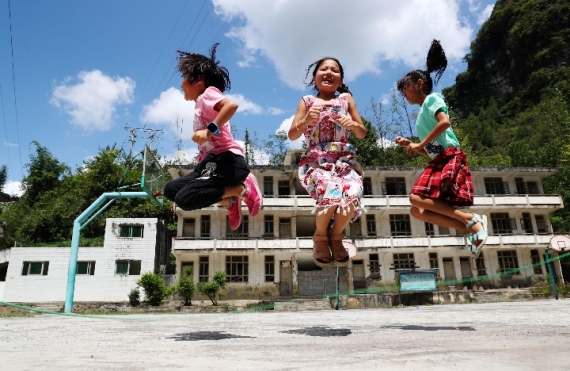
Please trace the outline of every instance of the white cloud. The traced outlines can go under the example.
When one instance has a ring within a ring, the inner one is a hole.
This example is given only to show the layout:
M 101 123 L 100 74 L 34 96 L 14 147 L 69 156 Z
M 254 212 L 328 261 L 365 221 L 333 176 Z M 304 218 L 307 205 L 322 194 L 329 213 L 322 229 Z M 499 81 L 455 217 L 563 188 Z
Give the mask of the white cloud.
M 489 4 L 484 8 L 482 12 L 478 15 L 477 20 L 478 25 L 481 25 L 490 17 L 492 12 L 494 8 L 494 6 L 493 4 Z
M 16 196 L 20 196 L 24 193 L 21 187 L 21 182 L 17 181 L 9 181 L 5 183 L 3 188 L 3 192 L 9 195 Z
M 440 39 L 450 62 L 460 61 L 468 51 L 473 30 L 460 15 L 459 0 L 355 1 L 348 3 L 343 0 L 284 0 L 278 1 L 256 0 L 212 0 L 217 14 L 228 20 L 234 19 L 241 23 L 231 29 L 226 35 L 240 43 L 244 57 L 241 66 L 251 66 L 260 55 L 267 58 L 273 63 L 282 81 L 296 88 L 303 88 L 304 71 L 309 64 L 327 54 L 339 59 L 345 69 L 347 82 L 366 72 L 380 73 L 382 63 L 404 63 L 412 68 L 424 68 L 428 46 L 433 38 Z M 319 33 L 320 27 L 328 27 L 330 32 Z
M 225 97 L 234 101 L 238 104 L 238 113 L 244 113 L 259 114 L 263 113 L 263 108 L 249 100 L 240 94 L 225 94 Z
M 16 143 L 11 143 L 6 140 L 4 140 L 4 145 L 7 146 L 12 147 L 16 147 L 19 145 Z
M 284 113 L 284 110 L 283 110 L 279 108 L 274 107 L 270 107 L 267 109 L 267 113 L 270 115 L 280 115 Z
M 304 135 L 301 135 L 301 137 L 294 141 L 287 139 L 286 143 L 287 141 L 288 148 L 293 149 L 301 149 L 304 141 Z M 278 128 L 275 132 L 276 133 L 280 131 L 283 131 L 288 132 L 291 126 L 294 116 L 294 115 L 290 117 L 282 121 L 282 122 Z
M 113 115 L 116 110 L 116 106 L 122 104 L 128 104 L 133 102 L 134 90 L 136 84 L 130 77 L 113 77 L 105 75 L 99 70 L 83 71 L 77 75 L 77 82 L 73 84 L 73 78 L 68 77 L 60 84 L 54 88 L 50 104 L 62 109 L 71 116 L 70 122 L 83 128 L 88 131 L 105 131 L 110 129 L 113 123 Z
M 193 131 L 193 123 L 195 103 L 192 101 L 185 101 L 182 90 L 172 87 L 167 90 L 162 92 L 158 98 L 154 100 L 149 104 L 144 106 L 142 112 L 140 119 L 142 123 L 146 124 L 148 123 L 162 125 L 166 125 L 169 130 L 175 135 L 177 135 L 176 120 L 178 119 L 179 124 L 182 131 L 182 139 L 187 139 L 191 138 Z

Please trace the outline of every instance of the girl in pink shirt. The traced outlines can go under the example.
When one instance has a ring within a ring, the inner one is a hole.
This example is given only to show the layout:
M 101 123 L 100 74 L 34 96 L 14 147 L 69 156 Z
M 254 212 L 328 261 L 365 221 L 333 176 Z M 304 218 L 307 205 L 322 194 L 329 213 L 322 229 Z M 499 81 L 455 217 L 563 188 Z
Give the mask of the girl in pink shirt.
M 196 102 L 193 126 L 194 132 L 192 139 L 198 146 L 199 151 L 196 158 L 199 163 L 192 173 L 167 183 L 164 192 L 164 196 L 175 203 L 179 208 L 189 211 L 204 208 L 216 203 L 227 208 L 230 228 L 234 230 L 240 226 L 242 217 L 241 200 L 244 200 L 252 217 L 256 216 L 262 207 L 262 197 L 256 180 L 247 167 L 241 146 L 235 141 L 231 133 L 229 120 L 237 110 L 238 106 L 235 102 L 223 96 L 223 92 L 230 89 L 231 85 L 227 68 L 220 66 L 215 57 L 217 43 L 211 48 L 209 57 L 200 54 L 178 51 L 178 62 L 177 69 L 182 75 L 183 80 L 181 86 L 186 100 Z

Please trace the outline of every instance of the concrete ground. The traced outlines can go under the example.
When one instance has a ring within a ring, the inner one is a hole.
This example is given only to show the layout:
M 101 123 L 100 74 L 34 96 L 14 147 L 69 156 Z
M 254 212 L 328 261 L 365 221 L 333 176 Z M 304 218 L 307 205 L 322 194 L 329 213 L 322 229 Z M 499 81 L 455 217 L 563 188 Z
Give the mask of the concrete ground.
M 178 314 L 110 315 L 98 317 L 70 317 L 55 315 L 0 319 L 0 370 L 9 370 L 206 370 L 475 370 L 479 371 L 570 370 L 570 299 L 522 302 L 442 305 L 381 309 L 292 312 L 260 312 L 213 314 Z

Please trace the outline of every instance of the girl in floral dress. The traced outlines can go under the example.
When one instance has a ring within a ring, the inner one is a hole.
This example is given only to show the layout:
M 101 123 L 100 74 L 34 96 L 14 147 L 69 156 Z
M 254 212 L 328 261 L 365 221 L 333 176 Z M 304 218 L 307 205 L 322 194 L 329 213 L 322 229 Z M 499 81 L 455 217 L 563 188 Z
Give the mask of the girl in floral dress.
M 306 86 L 313 86 L 319 93 L 315 96 L 304 96 L 300 101 L 288 135 L 289 139 L 296 140 L 304 133 L 307 149 L 300 161 L 298 174 L 302 185 L 316 202 L 316 229 L 313 239 L 314 243 L 313 256 L 315 263 L 321 267 L 329 267 L 335 265 L 343 267 L 348 265 L 349 257 L 342 243 L 344 237 L 343 231 L 348 224 L 359 217 L 363 209 L 361 204 L 362 190 L 362 171 L 356 159 L 355 149 L 347 140 L 352 133 L 358 138 L 364 138 L 367 132 L 348 88 L 343 82 L 344 74 L 342 66 L 336 58 L 325 57 L 308 66 L 307 73 L 313 68 L 311 82 Z M 329 232 L 329 225 L 333 218 L 334 222 Z

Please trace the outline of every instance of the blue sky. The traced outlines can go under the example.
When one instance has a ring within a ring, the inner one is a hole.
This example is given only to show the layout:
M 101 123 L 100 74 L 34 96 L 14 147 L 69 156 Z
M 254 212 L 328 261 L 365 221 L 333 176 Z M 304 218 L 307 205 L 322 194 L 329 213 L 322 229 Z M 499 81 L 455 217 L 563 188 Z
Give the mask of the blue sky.
M 300 97 L 311 92 L 302 83 L 307 65 L 325 55 L 336 56 L 344 66 L 346 79 L 363 117 L 372 97 L 377 101 L 386 100 L 397 79 L 410 70 L 424 67 L 427 48 L 433 37 L 440 40 L 449 59 L 449 66 L 436 90 L 452 85 L 457 74 L 466 68 L 462 61 L 481 25 L 490 16 L 495 0 L 354 0 L 349 2 L 341 0 L 109 0 L 86 1 L 65 0 L 5 0 L 0 5 L 0 164 L 8 167 L 8 180 L 3 192 L 18 195 L 20 182 L 27 174 L 26 167 L 34 140 L 49 149 L 58 160 L 75 169 L 105 146 L 115 144 L 129 151 L 129 133 L 124 126 L 161 130 L 152 144 L 161 156 L 172 157 L 180 148 L 189 158 L 195 154 L 196 146 L 189 140 L 194 103 L 184 101 L 180 86 L 181 78 L 174 70 L 176 49 L 206 54 L 213 43 L 219 42 L 218 59 L 230 72 L 232 88 L 227 95 L 241 105 L 231 122 L 242 137 L 246 128 L 263 140 L 283 127 L 288 129 Z M 150 132 L 138 131 L 134 150 L 137 154 L 147 142 Z M 175 121 L 182 123 L 181 142 L 176 140 L 177 131 Z M 291 148 L 298 148 L 299 143 L 291 143 Z

